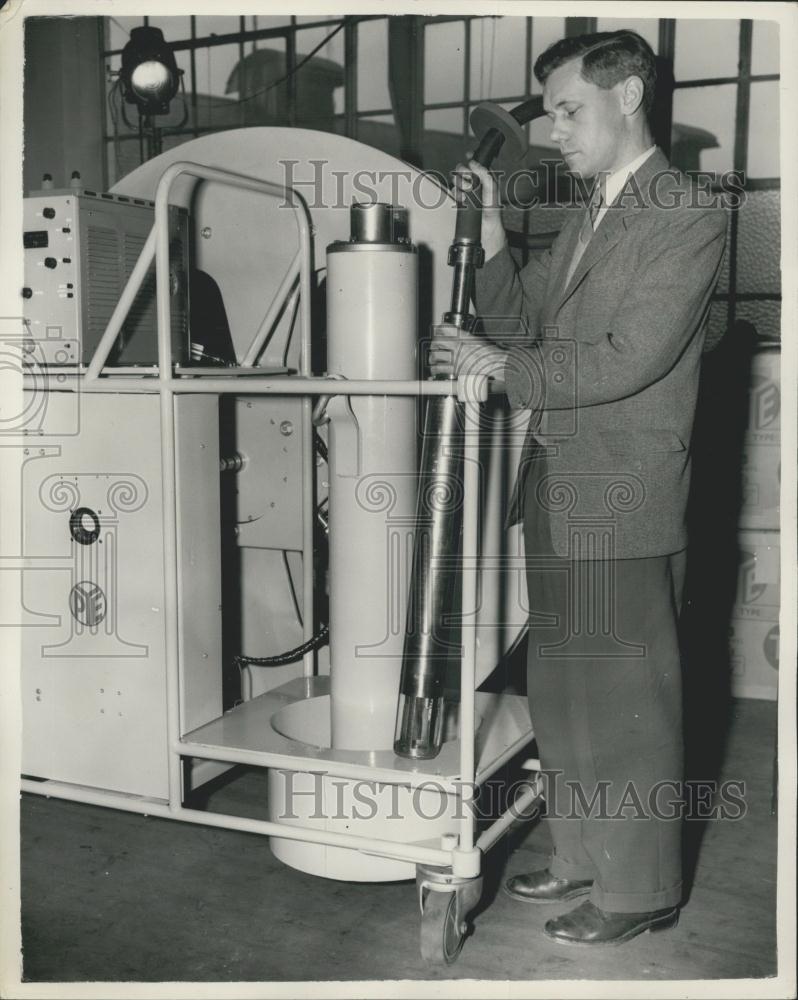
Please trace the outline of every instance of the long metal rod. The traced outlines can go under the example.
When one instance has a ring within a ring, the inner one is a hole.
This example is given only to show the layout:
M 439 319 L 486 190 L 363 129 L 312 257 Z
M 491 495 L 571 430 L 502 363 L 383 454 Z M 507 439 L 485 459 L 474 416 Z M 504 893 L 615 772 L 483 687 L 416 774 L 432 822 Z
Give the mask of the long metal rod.
M 303 548 L 303 639 L 308 642 L 314 634 L 314 599 L 315 595 L 314 558 L 315 491 L 314 486 L 315 451 L 315 430 L 313 422 L 313 400 L 308 396 L 304 396 L 301 405 L 301 429 L 303 444 L 302 479 L 303 483 L 302 502 Z M 300 230 L 300 250 L 301 254 L 299 278 L 300 314 L 300 373 L 303 378 L 311 378 L 312 341 L 311 304 L 310 233 Z M 303 658 L 303 675 L 307 678 L 313 677 L 315 666 L 314 652 L 309 650 Z
M 247 351 L 241 363 L 244 367 L 254 365 L 273 326 L 299 274 L 302 255 L 301 247 L 296 252 L 268 310 L 261 323 L 250 346 Z
M 457 776 L 437 775 L 410 769 L 406 771 L 387 766 L 380 766 L 373 761 L 367 763 L 365 753 L 362 762 L 355 762 L 315 758 L 291 753 L 228 746 L 206 745 L 193 741 L 188 737 L 174 745 L 172 749 L 181 756 L 243 765 L 253 767 L 276 768 L 300 772 L 322 772 L 325 776 L 351 779 L 357 781 L 368 781 L 407 787 L 434 790 L 446 795 L 460 795 L 462 788 Z
M 153 261 L 155 254 L 156 231 L 153 225 L 135 265 L 112 314 L 108 324 L 95 350 L 90 363 L 83 378 L 89 380 L 96 379 L 104 366 L 111 351 L 120 333 L 128 313 L 140 289 L 147 272 Z
M 25 792 L 163 818 L 183 821 L 205 826 L 230 829 L 261 835 L 362 851 L 367 854 L 418 864 L 451 865 L 451 851 L 399 843 L 385 840 L 241 817 L 198 811 L 179 806 L 175 808 L 159 802 L 53 782 L 40 782 L 22 778 L 21 790 Z
M 244 378 L 211 376 L 164 379 L 173 393 L 198 393 L 248 395 L 307 396 L 319 395 L 372 396 L 434 396 L 457 395 L 462 401 L 484 401 L 483 396 L 474 397 L 467 386 L 461 389 L 450 380 L 434 381 L 394 380 L 341 380 L 329 378 L 297 376 L 264 377 L 250 376 Z M 58 388 L 74 387 L 76 392 L 152 393 L 158 390 L 163 381 L 157 378 L 127 378 L 110 376 L 89 380 L 85 376 L 72 373 L 63 375 Z M 235 376 L 235 369 L 230 369 L 231 375 Z
M 534 738 L 534 733 L 530 732 L 528 734 L 508 746 L 504 752 L 500 754 L 487 765 L 477 771 L 475 782 L 478 786 L 483 784 L 508 761 L 512 759 L 524 746 L 532 742 Z
M 164 602 L 167 704 L 167 731 L 169 745 L 180 736 L 180 698 L 179 665 L 177 536 L 177 497 L 175 455 L 176 450 L 175 435 L 174 394 L 171 388 L 172 345 L 169 294 L 169 256 L 168 201 L 171 184 L 180 171 L 168 167 L 157 186 L 155 200 L 155 254 L 157 327 L 160 407 L 163 548 L 165 589 Z M 168 770 L 169 809 L 174 812 L 182 807 L 182 772 L 179 755 L 168 753 Z
M 534 779 L 529 788 L 519 796 L 508 809 L 481 834 L 477 841 L 476 845 L 483 853 L 496 843 L 507 830 L 516 822 L 528 818 L 522 815 L 523 811 L 535 801 L 541 797 L 541 788 L 538 779 Z
M 479 446 L 479 410 L 474 416 L 474 407 L 467 404 L 464 408 L 463 528 L 462 551 L 463 566 L 461 615 L 464 625 L 461 631 L 462 649 L 460 707 L 460 776 L 464 789 L 475 787 L 475 687 L 476 665 L 476 620 L 465 624 L 465 618 L 477 605 L 479 495 L 480 487 Z M 473 850 L 476 814 L 468 802 L 464 802 L 464 807 L 460 821 L 460 849 L 464 851 Z

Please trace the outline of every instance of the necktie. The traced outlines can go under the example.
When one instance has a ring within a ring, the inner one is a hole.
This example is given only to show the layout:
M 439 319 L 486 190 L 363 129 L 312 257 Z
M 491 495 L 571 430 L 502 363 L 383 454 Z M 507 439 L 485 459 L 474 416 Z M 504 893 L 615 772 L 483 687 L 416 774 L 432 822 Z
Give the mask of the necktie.
M 568 286 L 594 232 L 594 228 L 598 214 L 602 206 L 602 197 L 599 185 L 596 184 L 590 198 L 574 252 L 566 278 L 565 287 Z
M 589 208 L 589 214 L 592 229 L 595 229 L 596 221 L 598 215 L 603 205 L 603 199 L 600 187 L 597 182 L 592 193 Z

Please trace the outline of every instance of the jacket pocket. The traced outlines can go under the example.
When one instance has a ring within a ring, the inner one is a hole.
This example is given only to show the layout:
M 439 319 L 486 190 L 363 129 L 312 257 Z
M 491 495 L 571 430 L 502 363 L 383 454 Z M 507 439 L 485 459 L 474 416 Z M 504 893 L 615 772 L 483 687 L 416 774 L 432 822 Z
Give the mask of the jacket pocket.
M 603 431 L 601 435 L 608 452 L 615 455 L 647 455 L 674 452 L 682 452 L 686 450 L 686 445 L 678 434 L 671 430 L 649 429 L 636 429 L 625 431 Z

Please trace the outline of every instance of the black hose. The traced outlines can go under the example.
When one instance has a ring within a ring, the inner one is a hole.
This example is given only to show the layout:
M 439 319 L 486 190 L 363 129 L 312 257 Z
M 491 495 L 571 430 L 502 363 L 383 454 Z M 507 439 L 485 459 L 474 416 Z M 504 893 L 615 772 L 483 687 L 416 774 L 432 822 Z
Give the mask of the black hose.
M 265 657 L 249 657 L 241 654 L 235 656 L 234 661 L 237 666 L 251 665 L 258 666 L 280 666 L 296 662 L 309 652 L 314 651 L 324 645 L 329 633 L 329 624 L 323 624 L 313 636 L 301 645 L 283 653 Z M 326 444 L 318 433 L 314 436 L 316 449 L 324 461 L 328 461 L 328 452 Z
M 237 666 L 251 665 L 258 666 L 282 666 L 299 660 L 307 653 L 321 647 L 326 641 L 329 631 L 329 625 L 323 624 L 315 635 L 299 646 L 283 653 L 267 657 L 250 657 L 242 655 L 238 655 L 233 659 Z

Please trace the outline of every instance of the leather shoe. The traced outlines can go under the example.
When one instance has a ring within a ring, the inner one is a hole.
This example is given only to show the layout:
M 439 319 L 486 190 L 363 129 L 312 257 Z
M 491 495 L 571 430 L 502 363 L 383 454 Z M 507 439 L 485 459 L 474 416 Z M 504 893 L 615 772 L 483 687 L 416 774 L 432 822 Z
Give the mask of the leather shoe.
M 674 907 L 641 913 L 616 913 L 603 911 L 587 900 L 570 912 L 545 922 L 544 933 L 553 940 L 562 944 L 592 946 L 604 946 L 619 945 L 646 931 L 654 932 L 675 926 L 678 921 L 679 909 Z
M 555 903 L 571 899 L 589 892 L 593 880 L 577 880 L 555 877 L 547 868 L 527 874 L 517 875 L 507 880 L 504 885 L 505 892 L 513 898 L 521 901 L 537 903 Z

